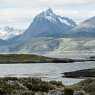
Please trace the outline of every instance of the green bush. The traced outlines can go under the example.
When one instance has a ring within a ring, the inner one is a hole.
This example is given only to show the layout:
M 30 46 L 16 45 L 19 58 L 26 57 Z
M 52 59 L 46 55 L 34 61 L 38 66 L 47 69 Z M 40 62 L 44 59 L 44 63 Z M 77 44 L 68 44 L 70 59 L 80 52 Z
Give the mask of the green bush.
M 57 86 L 63 86 L 62 82 L 60 81 L 52 81 L 48 82 L 50 83 Z
M 6 81 L 10 80 L 15 81 L 19 79 L 16 77 L 6 77 L 2 79 L 5 81 Z
M 73 95 L 74 91 L 73 89 L 69 88 L 65 88 L 64 91 L 64 95 Z
M 53 90 L 58 87 L 64 84 L 61 83 L 63 82 L 57 81 L 58 82 L 54 81 L 48 82 L 40 80 L 42 79 L 32 78 L 19 78 L 11 77 L 7 77 L 5 78 L 0 78 L 0 95 L 7 95 L 5 94 L 10 95 L 32 95 L 34 94 L 30 92 L 48 92 L 49 90 Z
M 85 91 L 89 93 L 90 92 L 95 92 L 95 82 L 93 82 L 83 88 Z
M 82 92 L 78 93 L 81 95 L 86 95 Z

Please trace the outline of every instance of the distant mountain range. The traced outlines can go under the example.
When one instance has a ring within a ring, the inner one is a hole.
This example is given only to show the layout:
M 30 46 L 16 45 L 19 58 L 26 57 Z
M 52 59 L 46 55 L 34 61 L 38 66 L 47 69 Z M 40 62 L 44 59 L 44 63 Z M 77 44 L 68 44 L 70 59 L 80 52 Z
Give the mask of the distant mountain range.
M 81 45 L 84 47 L 82 48 L 78 48 L 79 45 L 76 46 L 77 42 L 76 43 L 76 41 L 80 42 L 79 40 L 75 40 L 74 38 L 76 38 L 95 37 L 95 17 L 90 18 L 77 25 L 73 20 L 67 17 L 63 17 L 55 14 L 52 10 L 50 8 L 45 11 L 44 11 L 36 16 L 35 17 L 33 21 L 25 32 L 22 32 L 18 35 L 7 37 L 9 38 L 5 40 L 3 39 L 0 40 L 0 52 L 2 53 L 6 52 L 11 53 L 39 53 L 41 54 L 57 50 L 57 51 L 60 50 L 60 47 L 64 49 L 61 51 L 67 50 L 70 48 L 69 50 L 76 49 L 80 50 L 83 49 L 84 50 L 88 48 L 88 44 L 87 44 L 85 48 L 84 45 L 79 43 L 77 43 Z M 13 29 L 8 27 L 4 29 L 9 32 L 7 33 L 11 33 L 16 30 Z M 86 40 L 86 41 L 85 45 L 88 41 L 90 41 L 91 47 L 89 45 L 89 48 L 91 48 L 92 48 L 92 41 L 95 42 L 94 39 L 92 40 Z M 70 38 L 70 40 L 68 41 L 63 39 Z M 64 41 L 68 42 L 67 43 L 67 47 L 66 44 Z M 69 43 L 70 41 L 70 45 L 68 45 Z M 64 48 L 65 45 L 65 50 Z M 93 47 L 94 50 L 94 45 Z M 72 40 L 72 36 L 73 38 Z M 85 43 L 85 40 L 84 41 Z
M 0 39 L 6 40 L 14 37 L 23 33 L 24 30 L 14 28 L 9 26 L 5 26 L 5 27 L 0 28 Z
M 70 36 L 68 37 L 95 37 L 95 16 L 93 17 L 92 17 L 84 21 L 77 26 L 70 30 L 68 34 L 66 34 Z

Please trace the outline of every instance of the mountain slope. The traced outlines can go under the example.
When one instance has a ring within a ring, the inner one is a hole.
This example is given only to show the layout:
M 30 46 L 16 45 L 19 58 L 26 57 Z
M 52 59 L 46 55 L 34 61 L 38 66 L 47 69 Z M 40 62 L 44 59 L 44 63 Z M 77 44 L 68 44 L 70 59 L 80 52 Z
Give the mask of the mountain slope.
M 80 38 L 76 37 L 78 38 L 61 38 L 59 42 L 60 42 L 59 45 L 59 47 L 52 52 L 49 52 L 51 53 L 47 55 L 50 56 L 59 57 L 60 56 L 61 57 L 72 58 L 76 59 L 75 58 L 77 59 L 82 58 L 87 58 L 91 56 L 94 56 L 95 54 L 95 39 L 93 38 Z
M 92 17 L 84 21 L 77 26 L 68 32 L 70 33 L 66 34 L 70 36 L 67 37 L 95 37 L 95 16 L 93 17 Z

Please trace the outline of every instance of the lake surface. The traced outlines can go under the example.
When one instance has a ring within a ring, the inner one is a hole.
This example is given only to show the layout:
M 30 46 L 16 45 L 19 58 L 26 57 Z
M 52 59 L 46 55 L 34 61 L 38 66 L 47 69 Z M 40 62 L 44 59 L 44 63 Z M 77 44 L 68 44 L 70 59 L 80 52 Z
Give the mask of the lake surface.
M 95 62 L 79 62 L 75 63 L 63 63 L 65 64 L 59 63 L 48 63 L 50 64 L 46 63 L 30 64 L 0 64 L 0 75 L 1 77 L 6 76 L 10 76 L 10 77 L 14 76 L 21 77 L 39 77 L 43 79 L 44 80 L 61 80 L 64 84 L 68 85 L 79 82 L 81 79 L 74 79 L 66 78 L 62 78 L 62 74 L 60 73 L 71 71 L 80 70 L 84 69 L 95 68 Z

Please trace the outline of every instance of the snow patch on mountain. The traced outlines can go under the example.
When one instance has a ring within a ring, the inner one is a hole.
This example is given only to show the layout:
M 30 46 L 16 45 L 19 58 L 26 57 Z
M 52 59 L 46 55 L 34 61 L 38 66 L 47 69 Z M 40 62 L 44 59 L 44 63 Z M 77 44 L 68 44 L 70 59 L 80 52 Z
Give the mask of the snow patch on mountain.
M 67 24 L 67 25 L 71 25 L 68 21 L 59 17 L 60 22 Z
M 45 18 L 52 22 L 55 22 L 56 24 L 56 19 L 55 19 L 50 16 L 46 16 Z

